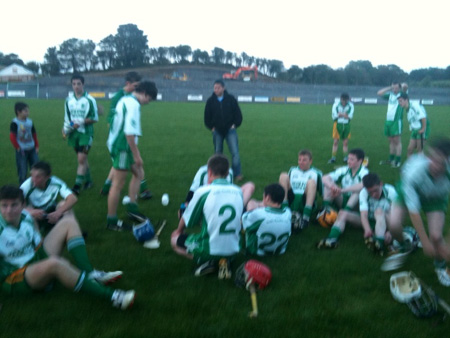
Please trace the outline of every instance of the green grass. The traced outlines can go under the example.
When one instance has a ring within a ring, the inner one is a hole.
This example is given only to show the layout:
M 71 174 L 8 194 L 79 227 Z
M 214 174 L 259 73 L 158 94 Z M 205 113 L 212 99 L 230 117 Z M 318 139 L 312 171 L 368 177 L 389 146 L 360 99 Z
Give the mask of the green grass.
M 223 337 L 233 335 L 237 337 L 425 337 L 444 337 L 448 335 L 449 322 L 434 326 L 434 320 L 418 320 L 405 306 L 393 301 L 389 291 L 389 274 L 379 271 L 382 259 L 374 256 L 363 246 L 362 231 L 348 228 L 338 249 L 333 251 L 318 251 L 313 247 L 316 242 L 327 235 L 327 230 L 315 225 L 292 237 L 285 255 L 261 259 L 272 268 L 273 280 L 267 289 L 258 293 L 259 317 L 253 321 L 246 317 L 251 306 L 248 292 L 235 287 L 231 281 L 220 281 L 214 276 L 194 278 L 192 263 L 172 252 L 169 243 L 170 234 L 177 226 L 177 209 L 184 198 L 197 169 L 206 162 L 213 150 L 211 135 L 203 125 L 203 103 L 173 103 L 157 102 L 144 107 L 142 114 L 144 136 L 139 143 L 149 184 L 154 196 L 153 200 L 141 202 L 140 207 L 155 221 L 167 218 L 168 224 L 161 236 L 162 244 L 159 250 L 145 250 L 130 234 L 105 231 L 106 199 L 97 194 L 109 170 L 110 160 L 105 144 L 107 135 L 106 119 L 103 115 L 96 127 L 95 141 L 89 157 L 95 188 L 82 194 L 75 208 L 81 227 L 88 231 L 88 252 L 95 267 L 106 270 L 121 269 L 125 275 L 116 287 L 137 290 L 137 299 L 132 311 L 123 312 L 112 308 L 109 303 L 81 294 L 74 294 L 58 285 L 52 293 L 35 295 L 31 298 L 22 297 L 8 298 L 1 294 L 0 337 Z M 312 149 L 315 165 L 326 173 L 333 169 L 327 162 L 331 152 L 331 105 L 242 104 L 244 123 L 238 131 L 244 177 L 256 184 L 255 198 L 260 198 L 265 185 L 277 181 L 281 172 L 296 164 L 298 151 L 303 148 Z M 76 160 L 73 150 L 59 136 L 63 118 L 63 100 L 27 100 L 30 106 L 30 116 L 35 123 L 41 146 L 40 158 L 52 164 L 54 174 L 72 186 L 75 180 Z M 377 172 L 385 182 L 394 183 L 398 178 L 398 170 L 379 166 L 378 162 L 388 156 L 388 144 L 383 131 L 386 106 L 356 106 L 350 147 L 362 147 L 370 157 L 370 169 Z M 14 153 L 8 138 L 9 122 L 14 117 L 12 100 L 0 100 L 0 111 L 3 117 L 0 123 L 0 161 L 2 165 L 0 185 L 17 182 Z M 450 289 L 440 286 L 434 273 L 431 260 L 418 251 L 409 260 L 404 269 L 411 269 L 450 302 Z M 427 107 L 431 122 L 432 135 L 448 133 L 449 120 L 448 107 Z M 164 192 L 170 195 L 170 205 L 164 208 L 159 201 Z M 403 141 L 405 151 L 408 140 L 406 132 Z M 100 101 L 107 111 L 110 103 Z M 241 255 L 238 264 L 248 258 Z

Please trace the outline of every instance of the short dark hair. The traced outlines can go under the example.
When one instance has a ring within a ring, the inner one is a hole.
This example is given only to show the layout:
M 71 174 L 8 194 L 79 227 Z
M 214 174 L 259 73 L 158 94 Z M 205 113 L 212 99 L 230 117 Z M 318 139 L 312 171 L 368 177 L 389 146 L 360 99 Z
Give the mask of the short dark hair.
M 23 192 L 18 186 L 12 185 L 5 185 L 0 188 L 0 200 L 12 200 L 19 199 L 23 204 L 25 200 L 24 197 Z
M 340 97 L 341 99 L 347 102 L 348 102 L 350 98 L 348 93 L 342 93 Z
M 217 79 L 214 83 L 214 85 L 217 84 L 222 85 L 220 86 L 225 87 L 225 84 L 223 80 L 221 79 Z
M 134 82 L 138 82 L 142 80 L 142 76 L 138 73 L 134 71 L 133 71 L 126 73 L 125 77 L 125 81 L 128 82 L 132 83 Z
M 276 183 L 268 185 L 264 188 L 264 195 L 269 196 L 272 202 L 273 202 L 277 204 L 282 204 L 284 199 L 285 194 L 285 190 L 284 189 L 280 184 Z
M 379 177 L 376 173 L 370 172 L 368 174 L 363 177 L 362 181 L 363 185 L 366 189 L 368 188 L 372 188 L 373 186 L 380 185 L 381 183 L 381 181 Z
M 135 90 L 136 92 L 145 94 L 151 97 L 153 99 L 151 100 L 156 100 L 158 91 L 154 82 L 148 81 L 144 81 L 139 83 Z
M 46 176 L 50 176 L 52 171 L 49 163 L 44 161 L 39 161 L 33 165 L 31 169 L 34 170 L 41 170 Z
M 298 154 L 300 156 L 307 156 L 311 159 L 312 159 L 312 155 L 311 151 L 307 149 L 305 149 L 301 150 Z
M 358 160 L 363 160 L 365 157 L 365 153 L 363 149 L 359 148 L 355 148 L 351 150 L 350 149 L 349 153 L 357 157 Z
M 215 154 L 209 158 L 207 165 L 207 168 L 216 176 L 222 177 L 225 178 L 229 173 L 229 162 L 227 158 L 227 157 L 222 154 Z
M 23 102 L 16 102 L 14 107 L 16 116 L 18 115 L 18 113 L 29 107 L 28 104 L 27 104 Z
M 84 84 L 85 80 L 83 76 L 80 74 L 73 74 L 71 78 L 71 84 L 73 80 L 80 80 L 82 84 Z
M 397 97 L 399 98 L 406 99 L 404 100 L 409 100 L 409 97 L 407 93 L 405 92 L 401 92 L 399 96 Z

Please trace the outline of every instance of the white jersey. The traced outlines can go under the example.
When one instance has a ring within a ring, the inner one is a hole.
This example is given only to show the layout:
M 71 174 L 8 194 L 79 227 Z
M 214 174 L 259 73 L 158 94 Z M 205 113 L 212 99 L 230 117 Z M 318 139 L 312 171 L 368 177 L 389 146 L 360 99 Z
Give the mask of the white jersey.
M 418 103 L 409 101 L 411 102 L 410 103 L 409 108 L 407 113 L 407 117 L 411 131 L 416 131 L 421 129 L 422 127 L 422 119 L 427 118 L 427 114 L 424 107 Z
M 237 186 L 229 183 L 224 179 L 216 179 L 209 185 L 203 186 L 196 190 L 186 210 L 182 216 L 185 222 L 187 228 L 193 227 L 201 221 L 202 225 L 201 233 L 197 235 L 190 235 L 197 238 L 192 244 L 186 243 L 187 251 L 193 253 L 197 252 L 201 255 L 226 256 L 231 256 L 239 252 L 239 242 L 241 226 L 241 218 L 243 210 L 243 203 L 242 190 Z
M 0 214 L 0 282 L 7 276 L 14 271 L 22 267 L 34 257 L 36 248 L 41 242 L 41 236 L 34 226 L 34 222 L 32 216 L 25 210 L 22 211 L 20 226 L 17 228 L 12 226 L 7 223 Z
M 88 118 L 94 121 L 98 121 L 98 110 L 97 105 L 95 99 L 86 92 L 84 92 L 82 96 L 78 98 L 72 93 L 66 98 L 65 105 L 65 109 L 64 130 L 72 130 L 70 123 L 72 122 L 79 125 L 77 131 L 81 133 L 85 133 L 93 137 L 93 124 L 85 125 L 84 122 L 86 118 Z
M 281 208 L 261 207 L 248 212 L 244 213 L 242 217 L 242 222 L 246 237 L 246 249 L 249 254 L 256 254 L 260 256 L 266 255 L 283 254 L 286 250 L 287 245 L 291 234 L 291 212 L 289 208 L 285 207 Z
M 195 176 L 189 190 L 193 192 L 194 192 L 200 187 L 208 184 L 208 180 L 207 165 L 203 165 L 205 166 L 200 167 Z M 229 174 L 226 179 L 229 183 L 233 183 L 233 172 L 231 168 L 229 170 Z
M 316 182 L 318 191 L 322 191 L 321 182 L 322 172 L 319 170 L 313 167 L 305 171 L 302 170 L 298 167 L 291 167 L 288 174 L 290 183 L 292 190 L 295 195 L 304 195 L 306 187 L 308 180 L 312 180 Z
M 52 210 L 56 207 L 58 200 L 59 195 L 64 201 L 69 195 L 73 193 L 62 180 L 55 176 L 51 176 L 48 181 L 45 189 L 43 190 L 33 186 L 32 177 L 28 178 L 20 187 L 23 192 L 25 199 L 26 205 L 32 206 L 33 208 L 45 210 L 45 211 Z
M 347 188 L 354 185 L 362 182 L 362 178 L 370 171 L 364 166 L 362 164 L 354 176 L 352 174 L 352 170 L 347 166 L 341 167 L 330 173 L 326 175 L 330 177 L 336 184 L 340 184 L 343 189 Z
M 352 102 L 348 102 L 344 107 L 339 100 L 333 104 L 332 111 L 332 117 L 333 121 L 337 121 L 337 123 L 346 124 L 348 124 L 353 117 L 354 111 L 354 106 Z M 346 113 L 348 116 L 348 118 L 342 117 L 338 117 L 339 112 L 340 113 Z
M 116 106 L 116 112 L 113 117 L 107 142 L 107 146 L 111 154 L 113 150 L 121 151 L 128 150 L 129 148 L 126 136 L 135 135 L 135 143 L 138 144 L 138 136 L 142 136 L 140 103 L 139 102 L 134 95 L 127 95 L 120 99 Z
M 444 201 L 448 198 L 450 191 L 450 168 L 447 164 L 447 170 L 445 175 L 438 178 L 432 178 L 429 172 L 429 168 L 430 160 L 424 154 L 417 154 L 411 156 L 405 163 L 401 171 L 401 178 L 400 191 L 401 193 L 407 208 L 410 212 L 417 213 L 419 212 L 422 206 L 422 201 L 434 202 Z
M 396 94 L 392 93 L 394 92 L 390 92 L 384 96 L 388 99 L 388 104 L 386 120 L 389 121 L 393 121 L 396 119 L 397 115 L 397 108 L 399 107 L 398 100 L 399 95 L 400 97 L 401 91 Z
M 368 218 L 371 220 L 375 220 L 374 214 L 376 209 L 382 209 L 385 213 L 389 212 L 392 202 L 398 197 L 397 193 L 395 189 L 392 185 L 388 184 L 384 184 L 382 188 L 382 192 L 380 198 L 381 199 L 376 199 L 370 196 L 366 188 L 362 189 L 359 195 L 359 211 L 368 211 Z

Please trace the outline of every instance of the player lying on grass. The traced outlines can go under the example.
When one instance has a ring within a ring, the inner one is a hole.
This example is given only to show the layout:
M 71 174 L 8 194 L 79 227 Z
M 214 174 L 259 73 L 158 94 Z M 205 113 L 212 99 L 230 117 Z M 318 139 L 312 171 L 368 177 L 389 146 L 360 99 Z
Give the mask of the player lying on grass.
M 248 211 L 243 214 L 242 219 L 242 223 L 245 233 L 246 253 L 252 255 L 264 256 L 265 255 L 276 255 L 283 254 L 286 250 L 291 233 L 291 210 L 286 206 L 282 206 L 285 194 L 283 187 L 279 184 L 270 184 L 265 187 L 263 197 L 262 203 L 253 199 L 248 202 L 247 207 Z
M 318 247 L 325 247 L 332 248 L 337 246 L 339 237 L 341 233 L 341 229 L 345 229 L 345 219 L 346 211 L 357 211 L 359 200 L 359 194 L 363 187 L 362 178 L 368 174 L 368 169 L 362 165 L 365 155 L 362 149 L 357 148 L 350 150 L 348 157 L 347 166 L 339 168 L 323 177 L 324 194 L 323 203 L 325 209 L 330 208 L 332 203 L 340 209 L 337 220 L 333 226 L 327 239 L 320 242 Z
M 7 185 L 0 188 L 0 279 L 2 291 L 12 295 L 48 291 L 52 289 L 54 281 L 58 281 L 65 287 L 76 292 L 81 291 L 112 302 L 113 306 L 123 309 L 130 307 L 133 303 L 136 292 L 113 289 L 104 285 L 119 279 L 122 275 L 122 271 L 108 272 L 94 270 L 88 257 L 84 240 L 77 222 L 73 214 L 64 217 L 49 233 L 44 239 L 36 228 L 32 217 L 24 208 L 24 198 L 22 190 L 12 185 Z M 69 253 L 75 262 L 75 266 L 61 256 L 64 246 L 67 247 Z
M 398 196 L 393 185 L 383 184 L 377 174 L 373 173 L 369 173 L 362 178 L 362 182 L 364 187 L 359 194 L 359 212 L 345 209 L 341 210 L 337 219 L 332 228 L 328 237 L 319 242 L 318 248 L 336 248 L 339 237 L 344 233 L 346 222 L 354 226 L 362 228 L 364 232 L 363 236 L 369 249 L 380 255 L 384 255 L 385 250 L 385 246 L 391 242 L 391 234 L 387 231 L 388 217 L 390 212 L 392 201 Z
M 63 219 L 66 215 L 73 214 L 72 208 L 77 202 L 77 198 L 73 192 L 62 180 L 57 177 L 52 175 L 51 167 L 49 163 L 41 161 L 32 166 L 31 173 L 31 177 L 26 180 L 20 187 L 25 197 L 25 201 L 26 209 L 37 222 L 40 230 L 44 235 L 54 226 Z M 64 200 L 58 203 L 59 196 Z
M 221 154 L 215 154 L 208 161 L 208 184 L 197 189 L 194 193 L 192 199 L 181 218 L 178 227 L 171 235 L 171 245 L 176 253 L 194 260 L 198 266 L 195 272 L 196 277 L 217 271 L 219 264 L 219 279 L 231 278 L 230 260 L 238 253 L 240 248 L 239 244 L 241 225 L 241 218 L 244 206 L 242 191 L 239 187 L 228 182 L 226 178 L 229 173 L 229 160 Z M 185 234 L 185 228 L 190 228 L 201 223 L 201 232 L 194 234 Z
M 309 226 L 310 217 L 316 202 L 317 193 L 322 194 L 322 172 L 314 167 L 312 165 L 312 153 L 308 150 L 301 150 L 298 154 L 298 167 L 291 167 L 288 173 L 284 172 L 280 173 L 279 182 L 285 192 L 284 201 L 290 208 L 292 212 L 292 227 L 295 232 Z
M 388 258 L 382 268 L 384 270 L 392 270 L 401 266 L 411 249 L 402 236 L 402 226 L 406 214 L 408 213 L 412 223 L 420 238 L 425 255 L 434 258 L 435 271 L 441 284 L 450 287 L 450 272 L 445 263 L 450 260 L 450 248 L 443 237 L 445 217 L 448 207 L 448 198 L 450 191 L 450 138 L 440 138 L 431 143 L 425 154 L 413 155 L 407 160 L 402 168 L 400 181 L 397 188 L 398 197 L 393 203 L 389 227 L 393 237 L 400 243 L 399 253 Z M 425 228 L 421 213 L 425 214 L 428 226 L 428 234 Z

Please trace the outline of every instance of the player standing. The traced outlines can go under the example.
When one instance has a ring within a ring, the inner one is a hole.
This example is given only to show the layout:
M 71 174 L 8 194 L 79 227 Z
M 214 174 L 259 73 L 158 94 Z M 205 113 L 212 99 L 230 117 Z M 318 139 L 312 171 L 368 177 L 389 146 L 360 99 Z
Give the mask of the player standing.
M 407 93 L 408 87 L 406 83 L 393 82 L 391 86 L 380 89 L 377 93 L 377 95 L 388 101 L 388 105 L 386 119 L 384 128 L 384 132 L 389 141 L 389 159 L 385 161 L 381 161 L 380 164 L 388 164 L 395 168 L 400 167 L 401 163 L 402 146 L 401 139 L 401 135 L 403 127 L 403 109 L 399 106 L 398 99 L 401 92 Z
M 332 156 L 328 163 L 336 163 L 336 155 L 338 150 L 339 140 L 342 139 L 343 145 L 343 160 L 346 164 L 347 160 L 348 150 L 348 140 L 351 136 L 350 131 L 350 122 L 353 117 L 354 111 L 354 106 L 352 102 L 350 102 L 350 96 L 346 93 L 342 93 L 339 100 L 334 103 L 332 109 L 332 118 L 334 122 L 332 135 L 333 139 Z
M 63 132 L 63 137 L 67 136 L 69 146 L 73 147 L 77 155 L 78 166 L 75 184 L 72 189 L 75 194 L 79 195 L 84 183 L 84 189 L 92 187 L 92 182 L 88 160 L 88 154 L 92 144 L 94 131 L 93 124 L 98 121 L 98 114 L 97 105 L 95 99 L 84 90 L 84 77 L 78 74 L 74 74 L 71 79 L 71 83 L 73 91 L 67 98 L 65 102 L 65 114 Z
M 422 152 L 426 140 L 428 139 L 430 131 L 429 122 L 425 108 L 417 102 L 410 102 L 408 94 L 402 92 L 398 99 L 399 106 L 406 112 L 411 132 L 410 141 L 408 146 L 407 153 L 408 157 L 412 155 L 415 150 L 418 152 Z
M 117 210 L 121 191 L 125 183 L 128 172 L 132 172 L 132 178 L 129 185 L 129 192 L 130 202 L 126 207 L 129 216 L 139 222 L 145 221 L 146 217 L 140 213 L 136 202 L 136 198 L 139 190 L 140 183 L 144 177 L 143 161 L 138 146 L 138 137 L 142 136 L 141 121 L 141 105 L 145 105 L 157 98 L 157 89 L 154 83 L 149 81 L 142 81 L 131 94 L 121 98 L 116 107 L 116 112 L 112 121 L 107 144 L 113 163 L 113 171 L 111 188 L 108 197 L 107 229 L 118 231 L 131 230 L 131 228 L 118 219 Z

